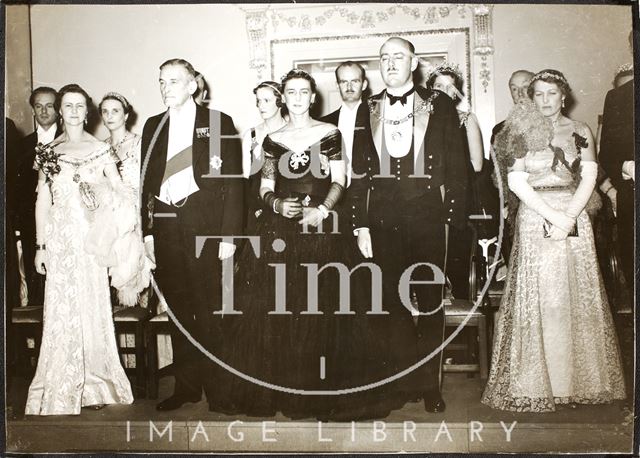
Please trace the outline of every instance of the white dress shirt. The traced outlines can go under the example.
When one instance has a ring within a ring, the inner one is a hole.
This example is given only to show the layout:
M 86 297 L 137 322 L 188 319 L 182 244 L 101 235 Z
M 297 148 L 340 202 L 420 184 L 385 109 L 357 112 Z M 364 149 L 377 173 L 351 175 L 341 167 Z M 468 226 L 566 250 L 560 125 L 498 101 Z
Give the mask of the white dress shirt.
M 344 147 L 343 156 L 346 166 L 346 185 L 348 188 L 351 182 L 352 166 L 352 156 L 353 144 L 357 112 L 361 102 L 358 102 L 356 106 L 352 109 L 343 103 L 340 109 L 339 115 L 338 126 L 337 126 L 341 133 L 343 140 Z
M 415 91 L 407 97 L 407 101 L 405 105 L 398 101 L 392 106 L 388 97 L 384 96 L 383 118 L 386 120 L 401 120 L 405 119 L 405 121 L 397 125 L 384 123 L 384 139 L 390 156 L 397 158 L 405 156 L 410 150 L 412 142 L 413 132 L 413 118 L 406 119 L 409 114 L 413 113 Z M 408 86 L 394 95 L 400 96 L 410 90 L 412 86 Z
M 196 103 L 190 98 L 180 109 L 170 108 L 169 130 L 167 152 L 167 161 L 185 149 L 192 146 L 196 112 Z M 168 204 L 174 204 L 178 202 L 199 190 L 194 177 L 193 165 L 190 166 L 171 176 L 161 185 L 159 199 Z
M 53 123 L 48 129 L 44 129 L 41 125 L 37 124 L 37 130 L 36 128 L 37 138 L 37 142 L 45 145 L 52 142 L 55 138 L 57 127 L 56 123 Z

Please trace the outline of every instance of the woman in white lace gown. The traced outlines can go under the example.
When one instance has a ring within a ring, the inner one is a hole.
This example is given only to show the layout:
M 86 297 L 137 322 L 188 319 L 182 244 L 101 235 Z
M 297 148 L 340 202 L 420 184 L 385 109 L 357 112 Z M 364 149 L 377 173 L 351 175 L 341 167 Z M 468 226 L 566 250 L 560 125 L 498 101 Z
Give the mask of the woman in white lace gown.
M 491 370 L 482 402 L 494 408 L 515 411 L 554 411 L 557 404 L 604 403 L 626 397 L 617 339 L 596 255 L 592 227 L 587 213 L 597 174 L 593 136 L 587 125 L 564 116 L 561 111 L 570 88 L 563 74 L 554 70 L 544 70 L 533 77 L 528 91 L 534 102 L 526 101 L 514 107 L 495 143 L 498 157 L 511 156 L 508 172 L 509 188 L 521 199 L 515 220 L 515 232 L 507 280 L 496 327 Z
M 131 106 L 124 96 L 115 92 L 109 92 L 103 98 L 99 105 L 100 114 L 104 124 L 111 133 L 106 142 L 110 144 L 115 154 L 118 158 L 118 170 L 122 180 L 131 197 L 129 204 L 135 207 L 134 211 L 139 215 L 141 164 L 141 137 L 127 129 L 127 121 L 131 110 Z M 115 246 L 115 251 L 125 251 L 117 254 L 124 259 L 132 246 L 141 250 L 132 257 L 132 263 L 123 263 L 117 268 L 111 267 L 109 271 L 111 278 L 112 285 L 119 290 L 119 301 L 125 305 L 140 305 L 146 308 L 148 299 L 148 290 L 138 296 L 134 292 L 142 291 L 149 283 L 149 269 L 153 267 L 148 259 L 143 253 L 141 244 L 133 243 L 123 243 Z M 136 239 L 142 240 L 141 222 L 136 217 L 136 224 L 130 236 Z
M 131 188 L 137 194 L 139 193 L 140 179 L 141 155 L 141 137 L 127 129 L 127 123 L 129 115 L 131 111 L 131 106 L 124 96 L 115 92 L 109 92 L 103 98 L 99 105 L 100 115 L 105 126 L 109 131 L 110 136 L 106 141 L 111 145 L 119 160 L 118 169 L 125 185 Z
M 139 214 L 138 206 L 140 189 L 141 157 L 141 137 L 127 129 L 127 124 L 132 108 L 127 99 L 122 95 L 116 92 L 108 92 L 102 99 L 99 105 L 99 110 L 103 123 L 108 130 L 110 135 L 105 141 L 110 144 L 119 159 L 118 170 L 124 184 L 132 191 L 133 197 L 131 204 L 136 206 L 136 214 Z M 123 334 L 118 337 L 122 346 L 131 347 L 135 345 L 135 336 L 131 334 Z M 130 281 L 134 287 L 139 283 L 148 280 L 148 272 L 143 272 L 144 268 L 139 275 L 130 276 Z M 146 289 L 139 297 L 136 302 L 143 307 L 147 307 L 150 289 Z M 135 355 L 125 355 L 125 368 L 135 367 Z M 112 282 L 122 282 L 121 276 L 115 275 L 114 269 L 111 268 Z M 143 238 L 139 221 L 134 231 L 138 238 Z M 148 259 L 145 255 L 144 260 Z M 133 297 L 130 301 L 134 301 Z
M 86 92 L 77 85 L 68 85 L 59 90 L 59 105 L 66 132 L 49 146 L 38 148 L 36 162 L 40 170 L 36 208 L 37 250 L 35 261 L 38 272 L 46 275 L 43 336 L 36 373 L 28 392 L 25 415 L 79 414 L 81 407 L 119 403 L 128 404 L 133 402 L 132 391 L 118 356 L 113 325 L 107 268 L 99 265 L 94 256 L 87 253 L 86 238 L 92 227 L 93 214 L 100 204 L 100 188 L 121 186 L 116 166 L 117 159 L 108 144 L 99 141 L 84 130 L 90 99 Z

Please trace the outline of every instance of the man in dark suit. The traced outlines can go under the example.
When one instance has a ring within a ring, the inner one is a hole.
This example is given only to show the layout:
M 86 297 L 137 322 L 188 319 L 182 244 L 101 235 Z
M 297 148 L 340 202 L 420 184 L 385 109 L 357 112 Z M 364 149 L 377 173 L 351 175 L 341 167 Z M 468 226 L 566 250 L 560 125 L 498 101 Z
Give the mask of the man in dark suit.
M 380 316 L 390 325 L 382 331 L 388 338 L 395 364 L 405 358 L 398 369 L 408 368 L 405 355 L 413 354 L 411 365 L 437 350 L 444 338 L 444 320 L 443 299 L 447 225 L 465 226 L 467 218 L 466 209 L 468 162 L 454 102 L 440 91 L 431 91 L 426 99 L 415 90 L 412 75 L 419 64 L 413 44 L 396 36 L 386 41 L 380 49 L 381 75 L 387 89 L 369 99 L 370 115 L 371 148 L 362 148 L 353 158 L 353 180 L 350 192 L 353 212 L 352 224 L 361 253 L 380 266 L 383 276 L 383 305 L 389 316 Z M 409 398 L 423 397 L 427 412 L 441 412 L 446 408 L 440 392 L 442 353 L 441 350 L 406 379 Z M 407 345 L 407 322 L 411 323 L 413 318 L 417 324 L 408 331 L 414 336 Z M 417 310 L 411 304 L 411 296 L 416 298 Z
M 634 270 L 635 250 L 634 245 L 634 191 L 635 187 L 634 126 L 634 81 L 633 79 L 606 93 L 603 114 L 599 158 L 602 166 L 606 172 L 617 192 L 617 218 L 618 238 L 623 272 L 632 294 L 635 277 Z
M 346 187 L 351 184 L 351 174 L 352 152 L 356 143 L 361 144 L 364 136 L 366 127 L 369 121 L 369 112 L 367 104 L 362 102 L 362 96 L 368 85 L 364 68 L 358 63 L 351 61 L 340 63 L 335 71 L 336 81 L 342 100 L 342 107 L 320 119 L 338 127 L 342 135 L 344 146 L 343 157 L 347 165 L 347 178 Z
M 28 293 L 28 299 L 29 305 L 42 305 L 44 300 L 44 276 L 37 273 L 34 266 L 36 236 L 35 223 L 35 203 L 37 195 L 36 191 L 38 176 L 38 172 L 33 167 L 35 156 L 35 148 L 38 143 L 48 144 L 63 133 L 57 122 L 58 118 L 58 113 L 56 104 L 57 92 L 49 87 L 38 87 L 32 93 L 29 100 L 36 123 L 36 130 L 22 139 L 20 159 L 18 165 L 17 191 L 20 197 L 18 204 L 18 228 L 23 251 L 23 261 Z
M 158 410 L 175 410 L 187 402 L 199 402 L 204 387 L 210 410 L 231 414 L 232 408 L 216 395 L 215 385 L 221 370 L 191 343 L 177 325 L 181 326 L 204 348 L 215 354 L 221 345 L 222 261 L 234 255 L 235 245 L 221 241 L 207 240 L 202 247 L 195 242 L 198 236 L 232 236 L 241 234 L 243 217 L 243 196 L 241 144 L 232 120 L 228 115 L 196 105 L 192 97 L 197 88 L 194 68 L 184 59 L 171 59 L 160 66 L 160 92 L 168 111 L 148 119 L 144 126 L 142 140 L 143 167 L 142 219 L 147 255 L 156 265 L 155 278 L 170 310 L 176 320 L 171 329 L 175 381 L 174 394 L 157 405 Z
M 339 230 L 348 239 L 349 247 L 351 244 L 350 213 L 347 208 L 348 194 L 348 189 L 351 183 L 353 151 L 367 147 L 370 141 L 369 126 L 369 111 L 367 103 L 362 103 L 362 96 L 368 85 L 364 68 L 358 63 L 351 61 L 347 61 L 339 64 L 335 71 L 337 85 L 343 102 L 340 108 L 322 118 L 322 121 L 333 124 L 338 127 L 342 135 L 343 143 L 343 156 L 346 166 L 346 186 L 345 193 L 335 209 L 339 216 Z M 356 246 L 353 251 L 358 251 Z
M 509 81 L 509 90 L 514 104 L 518 103 L 522 100 L 528 97 L 527 92 L 533 73 L 527 70 L 517 70 L 511 74 Z M 508 263 L 512 245 L 512 233 L 513 229 L 507 226 L 509 208 L 507 204 L 508 200 L 508 196 L 504 194 L 504 205 L 502 215 L 504 219 L 504 227 L 501 250 L 504 259 Z M 483 200 L 494 204 L 496 208 L 500 208 L 499 201 L 499 196 L 494 187 L 488 187 L 488 180 L 483 180 L 486 185 L 481 188 Z M 505 122 L 504 120 L 494 126 L 490 141 L 492 146 L 496 137 L 503 127 Z M 493 164 L 486 164 L 490 167 L 482 167 L 486 174 L 486 170 L 493 169 Z M 497 169 L 495 173 L 500 173 Z
M 534 74 L 527 70 L 518 70 L 513 72 L 508 83 L 511 96 L 514 104 L 516 104 L 521 100 L 527 98 L 527 91 L 530 81 Z M 492 130 L 491 143 L 492 144 L 496 136 L 504 126 L 504 120 L 497 124 L 496 124 Z

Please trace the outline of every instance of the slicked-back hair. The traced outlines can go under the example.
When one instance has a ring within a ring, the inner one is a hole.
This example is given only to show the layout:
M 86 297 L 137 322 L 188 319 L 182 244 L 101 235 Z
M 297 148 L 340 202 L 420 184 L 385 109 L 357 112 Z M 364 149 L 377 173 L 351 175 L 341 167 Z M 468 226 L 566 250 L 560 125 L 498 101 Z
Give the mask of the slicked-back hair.
M 282 89 L 284 90 L 286 84 L 289 80 L 296 79 L 302 79 L 307 80 L 310 84 L 310 88 L 313 94 L 317 93 L 317 85 L 315 79 L 308 73 L 301 69 L 295 68 L 291 70 L 282 78 L 281 83 Z
M 161 70 L 165 67 L 170 66 L 182 66 L 193 79 L 195 80 L 198 73 L 197 73 L 192 65 L 187 61 L 181 58 L 174 58 L 166 61 L 160 65 L 159 69 Z
M 336 82 L 339 82 L 339 77 L 338 73 L 341 68 L 348 67 L 357 67 L 360 71 L 361 75 L 361 79 L 363 82 L 366 78 L 366 73 L 364 68 L 359 63 L 352 61 L 347 61 L 342 63 L 336 67 L 335 72 Z
M 54 89 L 50 87 L 45 86 L 41 86 L 33 90 L 29 98 L 29 105 L 34 109 L 35 99 L 39 94 L 51 93 L 54 97 L 54 107 L 57 112 L 59 105 L 57 104 L 58 96 L 58 92 Z
M 523 69 L 519 69 L 519 70 L 514 71 L 511 75 L 509 79 L 509 84 L 513 78 L 518 74 L 527 74 L 529 77 L 530 80 L 534 75 L 534 72 L 527 70 Z
M 392 40 L 399 40 L 405 43 L 407 46 L 409 50 L 412 55 L 415 55 L 415 47 L 412 42 L 406 39 L 401 37 L 396 36 L 388 39 L 385 42 L 382 46 L 388 42 Z M 383 47 L 379 48 L 382 49 L 382 48 Z

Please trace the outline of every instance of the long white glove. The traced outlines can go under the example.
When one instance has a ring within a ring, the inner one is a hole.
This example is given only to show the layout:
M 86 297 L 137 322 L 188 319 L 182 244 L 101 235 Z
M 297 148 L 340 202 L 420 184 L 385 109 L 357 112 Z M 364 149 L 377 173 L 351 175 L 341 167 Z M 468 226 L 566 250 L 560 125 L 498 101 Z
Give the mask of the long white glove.
M 575 220 L 563 212 L 559 210 L 554 209 L 547 204 L 542 198 L 531 186 L 528 182 L 529 173 L 521 171 L 512 171 L 508 173 L 508 183 L 509 187 L 525 205 L 532 209 L 552 224 L 568 232 L 570 231 L 575 223 Z
M 566 214 L 574 219 L 578 217 L 585 207 L 589 200 L 593 192 L 596 183 L 598 171 L 598 164 L 594 161 L 581 161 L 581 180 L 570 202 L 565 211 Z

